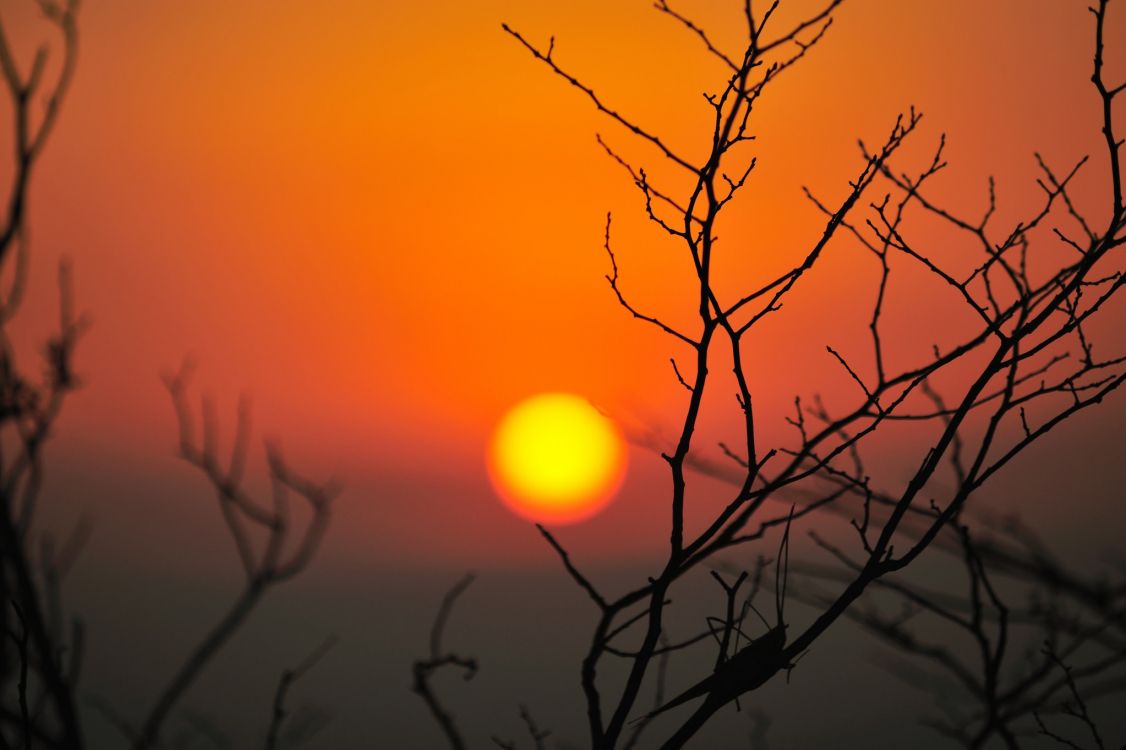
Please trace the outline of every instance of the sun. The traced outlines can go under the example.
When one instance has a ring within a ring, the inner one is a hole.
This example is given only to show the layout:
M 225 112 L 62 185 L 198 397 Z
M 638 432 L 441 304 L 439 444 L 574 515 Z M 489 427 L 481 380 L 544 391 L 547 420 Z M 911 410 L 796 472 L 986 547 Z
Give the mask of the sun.
M 584 398 L 570 393 L 545 393 L 528 398 L 512 407 L 499 422 L 490 443 L 487 461 L 490 477 L 501 498 L 518 515 L 537 522 L 570 523 L 590 518 L 604 508 L 619 487 L 626 469 L 626 450 L 624 442 L 614 423 L 599 412 Z

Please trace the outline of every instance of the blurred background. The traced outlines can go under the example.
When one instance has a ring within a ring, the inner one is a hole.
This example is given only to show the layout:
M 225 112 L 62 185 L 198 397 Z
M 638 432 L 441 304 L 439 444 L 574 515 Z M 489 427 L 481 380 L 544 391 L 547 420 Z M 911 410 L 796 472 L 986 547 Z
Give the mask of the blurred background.
M 94 532 L 64 590 L 67 606 L 89 624 L 85 693 L 135 717 L 239 589 L 239 565 L 207 483 L 175 457 L 177 424 L 159 375 L 191 357 L 199 389 L 215 396 L 228 441 L 240 394 L 253 398 L 255 433 L 278 440 L 297 471 L 344 483 L 324 545 L 309 572 L 273 593 L 192 691 L 170 730 L 203 723 L 244 747 L 262 736 L 278 675 L 334 633 L 340 643 L 294 690 L 292 703 L 327 721 L 309 747 L 438 747 L 441 736 L 409 688 L 411 661 L 426 651 L 429 624 L 445 591 L 467 570 L 479 576 L 451 619 L 445 643 L 481 661 L 476 681 L 446 674 L 437 684 L 476 746 L 522 733 L 516 706 L 525 702 L 562 747 L 581 747 L 586 736 L 577 666 L 596 613 L 537 533 L 494 498 L 483 464 L 487 436 L 506 407 L 546 389 L 580 392 L 635 435 L 658 442 L 676 434 L 685 398 L 667 362 L 675 343 L 627 316 L 606 286 L 602 232 L 611 210 L 623 287 L 639 306 L 680 322 L 693 315 L 690 261 L 648 225 L 637 190 L 595 142 L 595 133 L 661 177 L 658 159 L 501 32 L 502 20 L 541 45 L 555 35 L 555 59 L 619 108 L 695 157 L 708 149 L 709 109 L 700 94 L 720 88 L 724 72 L 693 38 L 642 2 L 541 4 L 509 0 L 409 3 L 181 0 L 153 3 L 104 0 L 82 8 L 78 75 L 31 192 L 32 276 L 17 343 L 31 350 L 56 322 L 55 266 L 61 256 L 73 259 L 78 303 L 95 321 L 76 358 L 83 387 L 71 400 L 51 446 L 42 527 L 61 536 L 87 518 Z M 1010 222 L 1040 195 L 1034 151 L 1060 172 L 1099 148 L 1099 103 L 1089 82 L 1093 23 L 1083 4 L 1058 0 L 849 0 L 822 44 L 767 92 L 752 124 L 757 171 L 721 233 L 723 291 L 748 288 L 800 259 L 823 223 L 800 189 L 838 200 L 863 166 L 856 139 L 881 143 L 899 113 L 914 105 L 926 117 L 899 159 L 904 168 L 925 166 L 944 132 L 950 165 L 934 186 L 946 202 L 975 215 L 985 212 L 990 174 L 997 178 L 999 224 Z M 788 682 L 776 680 L 748 712 L 724 712 L 701 747 L 745 747 L 766 715 L 771 747 L 943 747 L 915 718 L 932 709 L 928 695 L 905 689 L 872 659 L 879 647 L 843 623 L 813 649 Z M 1054 549 L 1096 575 L 1122 566 L 1122 400 L 1112 398 L 1101 409 L 1072 420 L 1020 458 L 988 490 L 988 502 L 1050 533 Z M 764 441 L 783 436 L 796 394 L 845 399 L 852 384 L 825 354 L 825 345 L 863 353 L 877 267 L 857 246 L 841 241 L 773 323 L 749 342 Z M 657 572 L 669 520 L 664 465 L 650 448 L 634 445 L 623 491 L 604 514 L 557 532 L 580 564 L 610 592 Z M 909 361 L 964 331 L 948 297 L 927 293 L 906 270 L 887 301 L 894 360 Z M 681 9 L 737 49 L 741 24 L 740 2 L 685 0 Z M 8 36 L 25 57 L 50 38 L 29 3 L 3 0 Z M 703 576 L 680 596 L 685 634 L 722 601 Z M 703 452 L 736 429 L 733 399 L 723 392 L 707 407 Z M 1125 70 L 1126 11 L 1111 7 L 1111 70 Z M 893 485 L 918 458 L 906 441 L 878 460 Z M 696 476 L 691 500 L 701 513 L 722 499 L 723 483 Z M 1097 157 L 1078 179 L 1078 198 L 1096 196 L 1108 173 Z M 114 747 L 114 730 L 92 711 L 86 720 L 101 746 Z M 1109 353 L 1126 342 L 1120 325 L 1095 332 Z M 670 684 L 685 684 L 699 673 L 688 659 L 670 672 Z M 952 238 L 935 231 L 936 253 L 964 253 Z M 818 5 L 797 0 L 784 9 L 795 18 Z M 813 525 L 848 530 L 846 520 L 828 516 Z M 1108 715 L 1108 735 L 1122 735 L 1123 717 Z M 252 490 L 267 488 L 259 454 Z

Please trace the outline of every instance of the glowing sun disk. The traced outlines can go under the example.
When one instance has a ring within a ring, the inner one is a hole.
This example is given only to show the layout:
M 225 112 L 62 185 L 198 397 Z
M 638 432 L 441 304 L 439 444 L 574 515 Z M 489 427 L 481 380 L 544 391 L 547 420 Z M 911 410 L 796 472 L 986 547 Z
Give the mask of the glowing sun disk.
M 619 485 L 625 469 L 625 447 L 615 425 L 582 397 L 565 393 L 548 393 L 532 397 L 516 405 L 505 415 L 496 429 L 489 450 L 488 463 L 490 475 L 502 499 L 519 515 L 533 520 L 566 523 L 588 518 L 603 508 Z

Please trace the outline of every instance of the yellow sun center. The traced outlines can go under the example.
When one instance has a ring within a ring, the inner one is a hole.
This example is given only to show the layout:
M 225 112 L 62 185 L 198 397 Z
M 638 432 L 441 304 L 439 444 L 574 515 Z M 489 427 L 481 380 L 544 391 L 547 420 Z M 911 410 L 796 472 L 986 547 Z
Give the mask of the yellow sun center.
M 515 512 L 531 520 L 566 523 L 585 519 L 601 510 L 615 492 L 624 472 L 626 450 L 616 426 L 582 397 L 564 393 L 548 393 L 532 397 L 516 405 L 504 417 L 496 429 L 490 446 L 488 463 L 491 477 L 500 495 Z

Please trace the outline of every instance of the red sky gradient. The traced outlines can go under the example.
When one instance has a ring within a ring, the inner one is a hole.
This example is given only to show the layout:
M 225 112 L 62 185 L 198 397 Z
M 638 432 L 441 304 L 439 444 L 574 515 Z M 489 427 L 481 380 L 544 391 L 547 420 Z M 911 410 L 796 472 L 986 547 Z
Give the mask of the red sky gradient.
M 64 253 L 74 260 L 79 299 L 96 323 L 77 358 L 85 383 L 60 426 L 59 447 L 79 475 L 97 476 L 85 502 L 100 518 L 134 518 L 108 537 L 169 520 L 177 529 L 219 527 L 204 486 L 173 460 L 175 420 L 157 374 L 191 354 L 199 364 L 198 382 L 231 407 L 242 390 L 254 395 L 260 428 L 281 437 L 295 465 L 316 476 L 339 475 L 347 485 L 326 555 L 339 564 L 362 566 L 371 552 L 424 563 L 543 555 L 541 541 L 490 495 L 483 459 L 488 432 L 505 407 L 532 393 L 556 389 L 582 393 L 630 429 L 673 433 L 684 398 L 666 361 L 676 347 L 620 310 L 606 285 L 602 234 L 606 211 L 612 211 L 623 286 L 639 306 L 678 321 L 693 315 L 687 260 L 646 224 L 637 192 L 595 143 L 595 132 L 661 176 L 656 154 L 633 141 L 500 31 L 504 20 L 538 43 L 556 35 L 555 58 L 621 109 L 694 156 L 706 149 L 708 108 L 699 94 L 719 87 L 722 72 L 693 39 L 643 2 L 419 1 L 180 0 L 153 4 L 105 0 L 83 7 L 78 77 L 32 190 L 33 286 L 26 315 L 38 335 L 51 325 L 53 262 Z M 1080 3 L 1051 0 L 850 1 L 820 47 L 769 91 L 754 126 L 759 169 L 721 234 L 722 291 L 734 293 L 794 262 L 818 232 L 818 214 L 800 193 L 803 184 L 827 199 L 843 194 L 861 166 L 855 139 L 879 140 L 910 104 L 925 112 L 924 126 L 899 163 L 917 169 L 945 130 L 951 167 L 936 187 L 955 206 L 984 211 L 987 175 L 998 177 L 1001 223 L 1036 195 L 1034 150 L 1060 171 L 1098 149 L 1098 101 L 1089 85 L 1092 21 Z M 826 344 L 867 354 L 864 330 L 876 267 L 854 244 L 839 242 L 806 288 L 750 344 L 765 436 L 782 435 L 795 393 L 847 399 L 850 383 L 823 352 Z M 637 448 L 623 496 L 604 516 L 567 533 L 586 540 L 590 553 L 611 557 L 660 545 L 667 512 L 660 463 Z M 888 302 L 901 357 L 921 356 L 958 329 L 942 294 L 930 295 L 905 271 Z M 1124 408 L 1117 402 L 1099 416 L 1078 420 L 1049 447 L 1067 456 L 1090 455 Z M 738 2 L 681 3 L 722 40 L 736 41 Z M 735 403 L 719 390 L 706 422 L 718 440 Z M 1126 12 L 1113 7 L 1108 40 L 1126 39 Z M 1096 158 L 1080 184 L 1083 191 L 1101 183 L 1106 168 Z M 178 476 L 197 493 L 167 489 L 162 476 Z M 937 231 L 933 238 L 951 258 L 960 249 Z M 1120 330 L 1103 333 L 1107 348 L 1126 342 Z M 1120 48 L 1109 64 L 1123 72 Z M 34 27 L 17 19 L 26 40 Z

